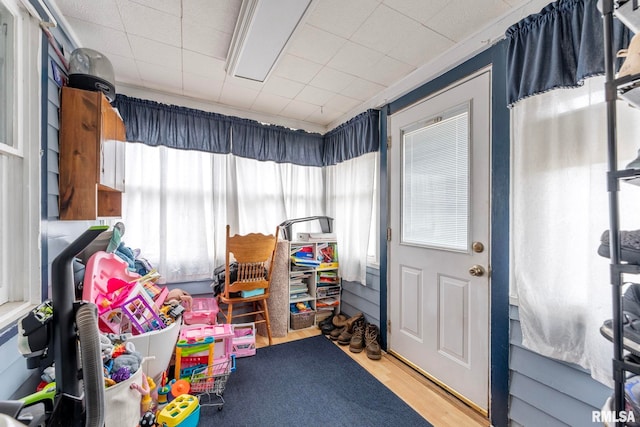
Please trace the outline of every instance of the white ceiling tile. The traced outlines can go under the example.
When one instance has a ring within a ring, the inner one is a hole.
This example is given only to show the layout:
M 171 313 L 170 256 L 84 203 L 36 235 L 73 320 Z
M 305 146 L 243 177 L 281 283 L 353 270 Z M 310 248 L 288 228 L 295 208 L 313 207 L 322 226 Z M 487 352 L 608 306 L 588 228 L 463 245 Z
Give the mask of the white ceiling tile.
M 300 31 L 296 33 L 296 38 L 289 44 L 287 52 L 291 54 L 320 64 L 324 64 L 328 62 L 346 42 L 345 38 L 340 37 L 311 25 L 307 24 Z M 312 45 L 312 49 L 308 48 Z
M 310 82 L 310 85 L 316 87 L 332 91 L 333 92 L 340 92 L 354 81 L 355 77 L 352 75 L 327 67 L 323 67 Z
M 149 39 L 144 38 L 134 35 L 130 35 L 129 40 L 134 57 L 138 60 L 180 71 L 182 70 L 182 53 L 180 48 L 168 45 Z
M 408 37 L 413 42 L 400 41 L 387 55 L 415 67 L 420 67 L 446 50 L 454 46 L 454 42 L 426 27 L 422 26 L 417 29 Z
M 158 65 L 140 61 L 136 61 L 137 66 L 141 77 L 147 87 L 166 92 L 176 94 L 182 94 L 182 73 L 179 71 L 156 66 Z
M 383 3 L 401 13 L 424 24 L 447 5 L 450 0 L 383 0 Z
M 233 33 L 238 16 L 242 0 L 188 0 L 183 3 L 183 15 L 200 24 L 229 34 Z
M 278 63 L 273 73 L 278 76 L 303 83 L 308 83 L 318 72 L 322 66 L 313 62 L 289 54 L 285 54 L 283 58 Z
M 181 21 L 180 17 L 132 2 L 125 0 L 117 0 L 125 29 L 128 33 L 141 36 L 174 46 L 182 47 L 181 30 Z
M 124 31 L 124 26 L 121 20 L 117 5 L 115 0 L 105 0 L 98 2 L 88 2 L 85 0 L 57 0 L 57 4 L 60 10 L 66 18 L 75 18 L 79 20 L 85 21 L 122 31 Z
M 136 63 L 134 59 L 120 56 L 111 53 L 108 58 L 113 65 L 116 82 L 140 86 L 142 85 L 142 81 Z M 117 93 L 117 86 L 116 91 Z
M 357 76 L 361 75 L 366 72 L 385 55 L 371 49 L 349 41 L 341 48 L 335 56 L 331 59 L 327 65 L 332 68 Z
M 411 43 L 413 40 L 409 37 L 412 32 L 416 32 L 423 25 L 418 22 L 384 5 L 380 5 L 369 17 L 351 37 L 351 41 L 355 42 L 375 50 L 386 54 L 400 42 Z
M 263 83 L 255 80 L 227 75 L 226 74 L 225 81 L 238 86 L 248 88 L 256 91 L 257 92 L 261 92 L 263 85 Z
M 147 7 L 176 16 L 182 16 L 182 11 L 181 0 L 129 0 L 133 3 L 136 3 L 143 6 Z
M 347 87 L 341 92 L 345 96 L 360 100 L 361 101 L 365 101 L 371 98 L 385 89 L 385 87 L 376 83 L 365 80 L 361 78 L 357 78 Z
M 320 124 L 325 126 L 334 121 L 338 119 L 343 113 L 339 111 L 330 109 L 325 106 L 321 109 L 317 109 L 307 116 L 305 119 L 307 121 Z
M 281 115 L 292 118 L 300 120 L 304 120 L 312 113 L 320 108 L 316 105 L 311 104 L 301 101 L 293 100 L 282 110 Z
M 347 39 L 351 37 L 352 35 L 367 18 L 379 4 L 380 0 L 323 0 L 318 2 L 313 12 L 309 17 L 307 22 L 317 27 Z
M 356 99 L 345 96 L 341 94 L 336 94 L 323 106 L 328 110 L 333 110 L 338 112 L 342 114 L 347 112 L 359 105 L 361 101 Z
M 262 91 L 269 93 L 274 94 L 292 99 L 304 88 L 304 84 L 288 79 L 274 75 L 271 75 L 263 85 Z
M 201 75 L 190 73 L 183 73 L 183 92 L 185 96 L 189 96 L 194 98 L 205 99 L 215 102 L 218 101 L 222 90 L 223 80 L 217 80 L 201 76 Z
M 295 100 L 301 101 L 320 106 L 324 105 L 335 93 L 322 89 L 311 86 L 307 86 L 296 96 Z
M 385 86 L 389 86 L 415 70 L 414 66 L 402 62 L 388 56 L 385 56 L 374 66 L 366 73 L 362 73 L 362 77 L 366 79 Z
M 190 17 L 185 17 L 182 31 L 183 35 L 183 48 L 197 52 L 223 60 L 225 61 L 231 40 L 232 34 L 223 32 L 200 23 Z
M 259 92 L 253 89 L 240 86 L 225 81 L 220 97 L 220 102 L 236 107 L 249 109 L 256 99 Z
M 463 40 L 468 36 L 476 32 L 485 27 L 494 20 L 508 11 L 509 6 L 501 0 L 485 0 L 470 2 L 466 0 L 451 0 L 444 9 L 430 19 L 427 23 L 428 27 L 452 40 L 459 42 Z
M 259 93 L 251 108 L 253 110 L 271 114 L 278 115 L 286 106 L 292 99 L 285 97 L 269 93 L 263 91 Z
M 183 69 L 191 73 L 207 78 L 223 81 L 226 77 L 225 62 L 219 59 L 204 55 L 203 54 L 183 49 L 182 59 L 183 63 Z
M 79 42 L 81 46 L 96 50 L 109 57 L 109 53 L 129 58 L 134 58 L 126 33 L 107 27 L 97 25 L 86 21 L 78 20 L 74 18 L 68 18 L 69 24 L 78 32 Z

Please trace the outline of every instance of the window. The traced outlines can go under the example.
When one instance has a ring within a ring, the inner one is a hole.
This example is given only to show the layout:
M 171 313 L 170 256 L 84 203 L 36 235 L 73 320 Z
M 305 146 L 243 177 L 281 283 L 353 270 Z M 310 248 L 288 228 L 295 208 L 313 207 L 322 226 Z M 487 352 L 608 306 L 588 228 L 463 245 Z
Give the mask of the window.
M 460 251 L 466 251 L 470 245 L 468 228 L 469 202 L 469 106 L 465 105 L 434 119 L 430 122 L 404 132 L 402 145 L 402 177 L 403 181 L 402 210 L 403 221 L 402 242 L 406 244 Z
M 39 71 L 38 53 L 40 38 L 38 23 L 19 7 L 17 0 L 0 0 L 0 328 L 12 323 L 31 306 L 41 301 L 40 283 L 39 220 L 39 151 Z

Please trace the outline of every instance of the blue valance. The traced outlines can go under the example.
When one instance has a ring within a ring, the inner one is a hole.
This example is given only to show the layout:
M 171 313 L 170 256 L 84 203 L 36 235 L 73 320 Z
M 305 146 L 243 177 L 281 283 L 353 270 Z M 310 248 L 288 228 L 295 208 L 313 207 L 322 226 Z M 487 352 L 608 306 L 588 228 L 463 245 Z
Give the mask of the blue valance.
M 323 166 L 324 138 L 321 134 L 307 132 L 300 130 L 294 130 L 274 125 L 265 125 L 248 119 L 234 119 L 232 138 L 232 154 L 239 156 L 264 161 L 274 161 L 280 163 L 292 163 L 305 166 Z
M 224 154 L 231 153 L 238 156 L 264 161 L 271 161 L 308 166 L 325 166 L 335 164 L 370 152 L 377 151 L 379 147 L 379 111 L 369 110 L 353 118 L 324 135 L 272 125 L 265 124 L 251 120 L 133 98 L 118 93 L 114 102 L 124 121 L 128 141 L 135 141 L 155 146 L 161 145 L 173 148 L 194 150 Z
M 602 16 L 597 7 L 597 0 L 560 0 L 547 5 L 540 13 L 531 15 L 509 28 L 505 33 L 508 42 L 507 55 L 507 93 L 509 107 L 523 98 L 557 88 L 579 87 L 585 78 L 604 74 L 604 42 Z M 615 51 L 627 46 L 630 39 L 630 32 L 621 23 L 616 21 L 614 29 Z
M 172 106 L 150 101 L 133 98 L 118 94 L 113 104 L 119 111 L 125 125 L 127 141 L 142 142 L 148 145 L 155 146 L 161 145 L 173 148 L 205 151 L 213 153 L 229 153 L 231 145 L 231 118 L 218 114 L 182 107 Z
M 372 152 L 378 151 L 379 147 L 379 111 L 375 110 L 370 110 L 357 116 L 327 133 L 324 137 L 325 141 L 324 160 L 324 165 L 331 165 Z M 355 144 L 354 141 L 360 141 Z

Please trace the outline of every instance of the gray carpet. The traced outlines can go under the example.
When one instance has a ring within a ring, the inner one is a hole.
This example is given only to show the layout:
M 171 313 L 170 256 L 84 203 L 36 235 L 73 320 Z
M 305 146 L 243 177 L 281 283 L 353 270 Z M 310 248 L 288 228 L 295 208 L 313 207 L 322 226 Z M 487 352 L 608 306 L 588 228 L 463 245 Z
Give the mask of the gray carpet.
M 431 426 L 428 422 L 323 335 L 305 339 L 258 349 L 256 356 L 237 359 L 236 364 L 237 370 L 229 375 L 224 394 L 225 403 L 221 412 L 215 407 L 201 407 L 199 427 L 218 426 L 386 426 Z

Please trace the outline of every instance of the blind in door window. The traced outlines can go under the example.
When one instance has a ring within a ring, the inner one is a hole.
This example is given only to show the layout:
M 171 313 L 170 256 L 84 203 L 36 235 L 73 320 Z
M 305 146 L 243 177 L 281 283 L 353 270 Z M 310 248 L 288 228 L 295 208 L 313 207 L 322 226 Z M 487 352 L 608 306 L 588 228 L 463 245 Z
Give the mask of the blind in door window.
M 466 251 L 469 246 L 469 141 L 469 105 L 463 105 L 426 123 L 405 131 L 402 138 L 402 243 L 459 251 Z

